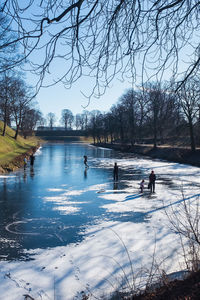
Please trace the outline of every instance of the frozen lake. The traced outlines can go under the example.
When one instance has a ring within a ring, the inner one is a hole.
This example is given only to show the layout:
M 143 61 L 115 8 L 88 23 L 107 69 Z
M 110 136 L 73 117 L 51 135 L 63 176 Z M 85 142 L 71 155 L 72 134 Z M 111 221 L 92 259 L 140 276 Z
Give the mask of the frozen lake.
M 98 148 L 84 144 L 51 144 L 47 143 L 37 151 L 34 165 L 5 176 L 0 176 L 0 259 L 1 277 L 0 292 L 6 300 L 21 299 L 23 294 L 28 293 L 36 299 L 73 299 L 81 296 L 80 291 L 87 293 L 94 293 L 94 298 L 119 286 L 119 276 L 131 276 L 132 269 L 126 250 L 128 251 L 135 270 L 142 266 L 151 264 L 152 256 L 155 251 L 155 243 L 158 250 L 158 259 L 168 258 L 165 266 L 167 271 L 176 271 L 180 266 L 182 260 L 177 260 L 179 245 L 173 233 L 168 228 L 165 210 L 171 207 L 177 208 L 182 201 L 182 191 L 188 201 L 193 201 L 199 196 L 200 186 L 200 168 L 144 158 L 129 154 L 124 154 L 108 149 Z M 148 177 L 153 168 L 157 176 L 156 187 L 156 194 L 150 194 L 147 189 Z M 119 182 L 113 182 L 113 167 L 115 161 L 119 165 Z M 145 194 L 139 194 L 139 181 L 145 180 Z M 85 169 L 83 158 L 84 154 L 88 156 L 89 169 Z M 66 285 L 70 287 L 66 296 Z M 111 278 L 114 283 L 110 284 Z
M 139 181 L 143 177 L 146 170 L 129 167 L 120 169 L 120 180 L 117 184 L 113 182 L 113 161 L 124 157 L 111 150 L 107 149 L 102 149 L 82 144 L 46 144 L 37 152 L 35 162 L 33 167 L 29 166 L 10 175 L 0 177 L 0 231 L 1 237 L 5 243 L 2 243 L 0 249 L 0 257 L 5 257 L 8 259 L 14 259 L 18 258 L 23 259 L 24 255 L 24 249 L 44 248 L 65 245 L 72 243 L 81 242 L 84 238 L 85 229 L 90 225 L 95 224 L 101 220 L 119 220 L 123 221 L 124 214 L 119 212 L 109 212 L 104 206 L 108 201 L 98 196 L 105 189 L 112 190 L 116 193 L 118 189 L 122 190 L 125 188 L 127 179 Z M 87 153 L 89 168 L 86 169 L 82 159 Z M 126 221 L 132 220 L 133 216 L 131 213 L 130 220 L 126 213 Z

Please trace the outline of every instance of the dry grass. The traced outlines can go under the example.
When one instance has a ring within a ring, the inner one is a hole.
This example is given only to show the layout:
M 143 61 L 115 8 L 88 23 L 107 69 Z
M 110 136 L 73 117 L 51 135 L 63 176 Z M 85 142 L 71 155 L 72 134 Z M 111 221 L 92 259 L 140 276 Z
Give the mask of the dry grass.
M 6 135 L 2 137 L 3 124 L 2 120 L 1 122 L 0 120 L 0 166 L 3 166 L 7 164 L 20 155 L 25 153 L 31 148 L 37 146 L 39 139 L 33 136 L 26 139 L 25 139 L 20 136 L 18 136 L 17 140 L 14 139 L 15 133 L 16 132 L 7 126 L 6 131 Z
M 93 143 L 93 138 L 91 136 L 85 137 L 87 136 L 80 136 L 80 141 L 82 142 L 89 143 Z

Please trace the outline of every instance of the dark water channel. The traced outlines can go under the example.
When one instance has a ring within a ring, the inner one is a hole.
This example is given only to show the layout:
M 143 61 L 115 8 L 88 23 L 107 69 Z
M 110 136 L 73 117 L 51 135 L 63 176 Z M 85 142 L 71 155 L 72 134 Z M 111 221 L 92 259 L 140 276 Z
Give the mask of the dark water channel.
M 98 193 L 92 189 L 88 191 L 88 187 L 101 184 L 107 182 L 110 189 L 115 189 L 124 188 L 119 182 L 119 186 L 113 185 L 111 159 L 116 159 L 124 156 L 108 149 L 101 149 L 83 144 L 56 144 L 45 144 L 36 156 L 33 168 L 28 164 L 26 170 L 22 169 L 7 176 L 0 176 L 0 259 L 28 259 L 28 255 L 24 255 L 24 249 L 31 249 L 51 247 L 80 242 L 84 237 L 84 232 L 85 228 L 101 219 L 108 219 L 119 218 L 118 214 L 114 216 L 109 214 L 101 207 L 105 200 L 97 198 Z M 90 168 L 86 171 L 83 162 L 83 155 L 88 155 L 88 161 Z M 129 177 L 128 171 L 124 176 Z M 105 162 L 109 161 L 109 165 Z M 63 206 L 65 202 L 67 206 Z

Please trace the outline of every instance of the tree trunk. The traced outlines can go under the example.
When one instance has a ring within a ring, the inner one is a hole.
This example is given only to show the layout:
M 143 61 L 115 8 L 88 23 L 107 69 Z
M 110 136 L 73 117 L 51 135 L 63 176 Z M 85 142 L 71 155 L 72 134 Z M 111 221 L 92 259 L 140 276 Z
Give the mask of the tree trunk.
M 195 146 L 194 131 L 193 125 L 191 120 L 189 120 L 189 125 L 190 137 L 191 151 L 194 152 L 195 152 L 196 148 Z
M 113 142 L 113 136 L 111 132 L 110 137 L 111 145 Z
M 154 122 L 154 148 L 157 148 L 157 127 L 155 119 Z
M 5 136 L 6 132 L 7 120 L 7 111 L 8 110 L 4 109 L 4 124 L 3 129 L 2 136 Z
M 6 122 L 4 120 L 3 132 L 2 131 L 2 136 L 5 136 L 6 130 Z
M 124 133 L 123 128 L 124 127 L 120 126 L 120 136 L 122 143 L 124 140 Z
M 19 131 L 19 123 L 16 127 L 16 130 L 14 139 L 17 140 L 18 135 Z

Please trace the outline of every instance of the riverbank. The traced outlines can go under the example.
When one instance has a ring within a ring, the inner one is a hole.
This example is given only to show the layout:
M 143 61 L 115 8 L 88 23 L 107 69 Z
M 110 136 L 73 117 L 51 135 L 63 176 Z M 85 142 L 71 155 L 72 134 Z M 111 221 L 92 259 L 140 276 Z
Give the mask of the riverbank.
M 35 153 L 38 148 L 37 146 L 30 146 L 30 148 L 26 147 L 24 150 L 25 152 L 19 155 L 18 154 L 14 152 L 13 155 L 14 156 L 11 160 L 7 158 L 6 154 L 3 162 L 0 162 L 0 174 L 3 174 L 14 171 L 22 167 L 23 167 L 24 163 L 24 159 L 25 157 L 29 157 L 31 154 Z
M 200 287 L 200 282 L 199 278 L 200 272 L 199 270 L 195 272 L 189 272 L 187 277 L 183 279 L 168 280 L 162 281 L 162 277 L 160 286 L 156 288 L 152 287 L 145 291 L 133 296 L 134 295 L 124 294 L 120 295 L 121 299 L 127 299 L 148 300 L 173 299 L 199 299 Z M 118 144 L 99 143 L 94 146 L 107 148 L 126 153 L 133 153 L 153 158 L 163 159 L 167 161 L 174 162 L 191 165 L 195 166 L 200 167 L 200 149 L 198 149 L 193 153 L 189 148 L 185 148 L 168 146 L 159 146 L 155 149 L 152 145 L 134 145 L 134 146 L 123 144 Z M 114 296 L 112 299 L 113 300 L 117 299 Z
M 23 166 L 24 162 L 24 157 L 27 156 L 29 157 L 31 154 L 35 152 L 40 145 L 41 141 L 42 140 L 38 138 L 33 136 L 31 137 L 27 137 L 26 139 L 22 138 L 24 137 L 18 136 L 17 140 L 14 139 L 15 133 L 16 132 L 7 126 L 5 136 L 2 136 L 3 122 L 0 121 L 0 174 L 7 173 L 13 171 Z
M 136 145 L 132 146 L 128 144 L 112 143 L 114 144 L 108 143 L 97 143 L 94 145 L 100 147 L 109 148 L 118 151 L 130 153 L 133 153 L 146 156 L 153 158 L 163 159 L 168 161 L 181 163 L 188 164 L 195 166 L 200 167 L 200 149 L 198 149 L 194 152 L 193 152 L 188 148 L 179 147 L 167 146 L 159 146 L 155 148 L 154 149 L 152 145 Z

